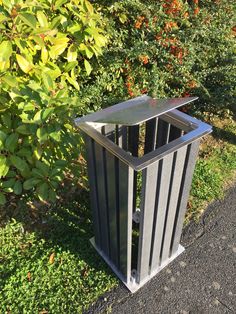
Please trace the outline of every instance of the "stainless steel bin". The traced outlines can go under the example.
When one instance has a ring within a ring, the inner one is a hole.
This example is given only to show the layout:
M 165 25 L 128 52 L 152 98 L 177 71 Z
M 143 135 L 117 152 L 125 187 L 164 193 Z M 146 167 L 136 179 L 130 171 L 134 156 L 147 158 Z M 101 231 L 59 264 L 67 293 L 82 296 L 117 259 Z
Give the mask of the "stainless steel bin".
M 132 293 L 136 291 L 151 278 L 181 253 L 184 249 L 180 244 L 180 240 L 191 183 L 201 137 L 211 132 L 211 126 L 175 109 L 197 99 L 196 97 L 157 100 L 145 95 L 110 107 L 75 120 L 76 124 L 83 133 L 86 145 L 91 204 L 95 236 L 91 241 L 98 252 Z

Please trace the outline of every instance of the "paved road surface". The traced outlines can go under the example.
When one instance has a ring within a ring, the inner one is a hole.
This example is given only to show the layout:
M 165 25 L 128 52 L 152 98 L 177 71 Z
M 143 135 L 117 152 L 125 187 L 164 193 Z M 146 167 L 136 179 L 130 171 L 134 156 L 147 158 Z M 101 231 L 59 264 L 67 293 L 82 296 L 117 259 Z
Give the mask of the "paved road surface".
M 125 314 L 155 314 L 175 313 L 186 314 L 188 313 L 193 314 L 209 313 L 211 314 L 236 313 L 236 185 L 230 189 L 226 197 L 223 201 L 217 201 L 210 205 L 202 219 L 200 224 L 197 225 L 193 223 L 185 228 L 182 240 L 182 243 L 187 250 L 135 294 L 131 295 L 121 283 L 117 288 L 103 296 L 91 307 L 87 313 L 96 314 L 100 313 Z

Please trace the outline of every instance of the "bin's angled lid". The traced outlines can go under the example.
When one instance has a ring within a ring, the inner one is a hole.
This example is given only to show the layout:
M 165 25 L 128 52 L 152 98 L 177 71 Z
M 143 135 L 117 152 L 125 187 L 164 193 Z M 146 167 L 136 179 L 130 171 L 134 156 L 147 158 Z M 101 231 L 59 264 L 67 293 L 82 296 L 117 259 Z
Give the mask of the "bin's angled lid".
M 174 98 L 170 99 L 154 99 L 146 95 L 145 95 L 118 104 L 104 109 L 100 111 L 87 115 L 81 118 L 76 119 L 75 122 L 78 125 L 85 122 L 93 122 L 111 124 L 118 124 L 128 126 L 136 125 L 163 114 L 176 108 L 187 104 L 199 98 L 197 97 Z

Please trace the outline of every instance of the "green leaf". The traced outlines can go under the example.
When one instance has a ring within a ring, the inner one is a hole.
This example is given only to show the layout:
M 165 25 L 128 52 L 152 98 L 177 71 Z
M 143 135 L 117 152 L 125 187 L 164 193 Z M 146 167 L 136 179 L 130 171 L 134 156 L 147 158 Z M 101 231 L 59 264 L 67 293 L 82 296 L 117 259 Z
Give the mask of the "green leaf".
M 15 155 L 11 155 L 13 156 L 10 156 L 10 160 L 13 166 L 19 170 L 19 171 L 24 172 L 29 169 L 28 164 L 27 165 L 26 161 L 19 157 Z
M 26 103 L 28 104 L 24 104 L 24 110 L 23 108 L 24 112 L 31 111 L 35 110 L 35 104 L 31 103 Z
M 23 72 L 28 73 L 33 67 L 33 65 L 27 60 L 22 56 L 18 54 L 16 54 L 16 58 L 18 63 L 20 67 Z
M 54 190 L 50 189 L 49 188 L 48 195 L 48 200 L 52 202 L 55 202 L 56 200 L 56 194 Z
M 53 81 L 51 77 L 48 73 L 44 72 L 46 73 L 42 73 L 42 80 L 44 85 L 47 90 L 48 91 L 49 91 L 53 90 L 55 86 L 54 85 Z
M 42 111 L 43 110 L 40 110 L 37 112 L 36 113 L 34 116 L 33 120 L 35 123 L 39 123 L 39 125 L 42 121 L 41 117 Z
M 9 170 L 6 176 L 8 178 L 13 178 L 18 174 L 14 171 L 10 170 L 10 172 Z
M 76 61 L 72 61 L 74 62 L 68 62 L 65 67 L 64 71 L 67 72 L 69 72 L 70 71 L 78 65 L 78 62 Z
M 59 9 L 63 4 L 67 3 L 68 0 L 56 0 L 55 5 L 54 4 L 55 9 Z
M 40 200 L 45 201 L 48 199 L 48 189 L 49 187 L 47 183 L 43 183 L 38 186 L 36 191 Z
M 9 41 L 2 41 L 0 45 L 0 62 L 7 62 L 9 59 L 12 53 L 12 43 Z
M 20 195 L 22 192 L 22 183 L 20 181 L 16 181 L 13 187 L 13 191 L 16 195 Z
M 37 184 L 41 182 L 41 179 L 35 178 L 31 178 L 27 180 L 23 183 L 23 187 L 25 190 L 29 190 L 36 186 Z
M 34 149 L 33 153 L 36 159 L 39 160 L 41 158 L 43 151 L 40 145 L 39 145 Z
M 32 156 L 32 152 L 31 148 L 26 148 L 25 147 L 21 148 L 18 152 L 17 150 L 17 155 L 21 157 L 31 158 Z
M 49 136 L 57 142 L 60 142 L 61 138 L 61 133 L 58 131 L 54 132 L 49 133 Z
M 11 179 L 4 181 L 3 180 L 2 187 L 3 188 L 9 188 L 13 187 L 16 181 L 15 178 L 11 178 Z
M 52 46 L 49 52 L 50 57 L 53 59 L 55 59 L 64 52 L 68 45 L 66 41 L 65 43 L 57 44 L 59 45 Z
M 84 2 L 89 13 L 92 14 L 93 14 L 94 10 L 92 4 L 88 1 L 84 0 L 86 1 Z
M 80 87 L 77 81 L 69 76 L 68 74 L 66 77 L 66 78 L 71 85 L 73 85 L 78 91 L 80 88 Z
M 1 192 L 0 193 L 0 205 L 4 205 L 6 203 L 6 199 L 5 195 Z
M 80 31 L 82 27 L 82 25 L 80 24 L 72 24 L 72 26 L 69 26 L 67 27 L 67 31 L 73 34 Z
M 119 17 L 120 22 L 123 24 L 128 20 L 128 18 L 126 14 L 120 14 Z
M 42 118 L 44 121 L 49 117 L 50 117 L 53 112 L 54 112 L 54 108 L 46 108 L 48 109 L 44 109 L 42 112 Z
M 37 17 L 37 18 L 41 27 L 48 27 L 48 21 L 46 16 L 43 11 L 39 11 L 36 13 Z
M 44 178 L 44 175 L 41 170 L 37 168 L 33 168 L 32 171 L 32 173 L 35 177 L 40 178 Z
M 38 128 L 36 134 L 38 138 L 41 142 L 46 141 L 48 138 L 48 134 L 46 129 L 44 128 Z
M 28 135 L 31 134 L 30 126 L 28 125 L 23 124 L 18 127 L 16 129 L 17 132 L 24 135 Z
M 30 13 L 24 12 L 22 13 L 20 13 L 19 16 L 22 21 L 29 26 L 34 29 L 36 28 L 37 21 L 34 15 Z
M 3 177 L 5 177 L 7 175 L 9 168 L 9 166 L 7 164 L 7 158 L 4 156 L 0 156 L 0 178 Z
M 48 60 L 48 51 L 46 47 L 44 47 L 46 46 L 42 47 L 41 52 L 41 58 L 43 63 L 46 64 Z
M 49 175 L 50 167 L 44 163 L 40 161 L 36 161 L 36 167 L 41 170 L 41 172 L 45 177 Z
M 5 146 L 7 150 L 13 153 L 14 152 L 16 148 L 18 143 L 19 135 L 16 133 L 14 133 L 12 134 L 6 138 L 5 142 Z
M 91 59 L 92 58 L 94 54 L 93 50 L 89 47 L 86 47 L 85 51 L 87 58 Z
M 1 119 L 5 127 L 8 127 L 6 128 L 10 129 L 12 125 L 11 114 L 7 113 L 5 113 L 1 115 Z
M 105 37 L 99 34 L 95 34 L 94 37 L 95 42 L 98 47 L 102 47 L 105 46 L 107 41 Z
M 77 48 L 73 43 L 68 49 L 67 54 L 67 58 L 68 62 L 76 61 L 77 59 L 78 54 L 77 52 Z
M 16 87 L 18 84 L 18 82 L 16 78 L 15 77 L 8 74 L 4 76 L 1 78 L 6 84 L 7 84 L 12 87 Z
M 90 76 L 90 74 L 92 70 L 92 68 L 89 62 L 85 59 L 84 61 L 84 65 L 88 76 L 89 74 Z
M 6 133 L 0 130 L 0 139 L 3 143 L 4 142 L 7 136 Z

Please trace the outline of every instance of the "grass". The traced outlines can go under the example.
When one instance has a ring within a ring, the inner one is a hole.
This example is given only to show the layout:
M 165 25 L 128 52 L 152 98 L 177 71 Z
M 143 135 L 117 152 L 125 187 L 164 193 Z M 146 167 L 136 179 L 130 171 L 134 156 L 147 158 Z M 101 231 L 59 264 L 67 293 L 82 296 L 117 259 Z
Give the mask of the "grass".
M 0 229 L 0 313 L 7 313 L 80 313 L 103 293 L 115 285 L 117 281 L 103 262 L 94 251 L 89 242 L 92 233 L 86 193 L 82 193 L 77 200 L 68 200 L 66 207 L 63 203 L 56 208 L 49 208 L 47 213 L 31 206 L 22 205 L 22 218 L 29 217 L 23 222 L 18 216 L 18 221 L 12 220 Z
M 205 116 L 203 120 L 207 120 L 213 127 L 213 133 L 205 138 L 201 143 L 200 152 L 200 157 L 197 162 L 192 185 L 190 198 L 188 204 L 188 209 L 186 217 L 186 223 L 193 219 L 198 220 L 208 204 L 215 199 L 221 199 L 224 195 L 224 191 L 231 181 L 236 178 L 236 122 L 229 116 L 221 118 L 217 116 Z
M 11 201 L 8 207 L 0 210 L 0 220 L 2 224 L 0 231 L 0 313 L 38 313 L 42 314 L 53 313 L 80 313 L 106 291 L 117 285 L 118 281 L 105 264 L 98 256 L 90 244 L 88 239 L 93 235 L 88 198 L 88 193 L 78 188 L 72 188 L 66 184 L 61 199 L 53 206 L 46 206 L 26 198 Z M 224 189 L 236 174 L 236 122 L 228 116 L 222 117 L 205 115 L 203 119 L 214 125 L 214 133 L 203 140 L 201 146 L 200 157 L 197 162 L 186 219 L 186 223 L 192 219 L 198 219 L 208 203 L 214 199 L 222 197 Z

